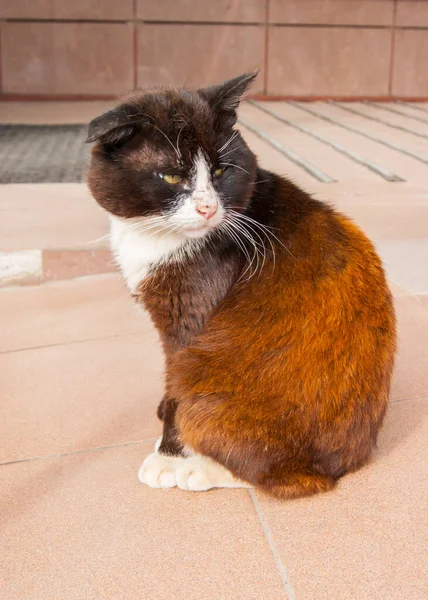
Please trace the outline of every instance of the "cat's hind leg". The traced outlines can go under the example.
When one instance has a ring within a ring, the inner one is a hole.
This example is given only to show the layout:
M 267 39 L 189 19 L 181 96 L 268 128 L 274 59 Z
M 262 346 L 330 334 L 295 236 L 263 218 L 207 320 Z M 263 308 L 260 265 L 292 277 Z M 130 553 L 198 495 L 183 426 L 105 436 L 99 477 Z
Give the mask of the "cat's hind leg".
M 228 414 L 221 402 L 212 402 L 212 396 L 210 400 L 203 398 L 181 403 L 177 415 L 177 423 L 183 443 L 191 446 L 197 455 L 180 464 L 176 473 L 177 485 L 183 489 L 205 490 L 214 487 L 255 487 L 276 498 L 283 499 L 307 496 L 333 489 L 336 483 L 336 478 L 319 472 L 311 465 L 310 457 L 301 457 L 292 444 L 288 447 L 285 433 L 278 438 L 278 430 L 272 422 L 270 427 L 266 421 L 262 424 Z

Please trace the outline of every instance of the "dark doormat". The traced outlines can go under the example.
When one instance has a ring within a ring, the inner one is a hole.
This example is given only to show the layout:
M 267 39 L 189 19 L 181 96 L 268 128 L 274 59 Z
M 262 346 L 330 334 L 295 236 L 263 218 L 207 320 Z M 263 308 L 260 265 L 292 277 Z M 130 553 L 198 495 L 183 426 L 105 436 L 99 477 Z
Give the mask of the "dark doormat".
M 85 144 L 87 132 L 87 125 L 11 125 L 0 125 L 0 183 L 32 183 L 55 182 L 81 182 L 84 177 L 90 153 L 90 145 Z

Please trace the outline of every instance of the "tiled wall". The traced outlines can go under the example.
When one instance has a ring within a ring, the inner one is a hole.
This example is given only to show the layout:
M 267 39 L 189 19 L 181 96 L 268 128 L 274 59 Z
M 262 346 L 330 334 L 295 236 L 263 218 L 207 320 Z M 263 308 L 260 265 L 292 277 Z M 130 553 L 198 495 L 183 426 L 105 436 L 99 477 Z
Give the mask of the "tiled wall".
M 205 85 L 257 67 L 261 72 L 253 91 L 259 95 L 291 97 L 393 97 L 428 98 L 428 0 L 0 0 L 0 98 L 77 97 L 111 97 L 139 86 L 166 84 Z

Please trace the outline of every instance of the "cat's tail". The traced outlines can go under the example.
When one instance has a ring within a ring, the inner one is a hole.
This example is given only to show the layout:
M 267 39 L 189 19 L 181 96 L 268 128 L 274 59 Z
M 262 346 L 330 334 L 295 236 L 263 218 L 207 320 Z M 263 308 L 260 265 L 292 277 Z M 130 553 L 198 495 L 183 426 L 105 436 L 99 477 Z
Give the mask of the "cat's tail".
M 266 493 L 279 499 L 290 499 L 307 496 L 330 491 L 336 486 L 336 480 L 332 477 L 327 476 L 315 473 L 291 473 L 285 474 L 280 478 L 272 480 L 272 479 L 258 483 L 257 487 Z

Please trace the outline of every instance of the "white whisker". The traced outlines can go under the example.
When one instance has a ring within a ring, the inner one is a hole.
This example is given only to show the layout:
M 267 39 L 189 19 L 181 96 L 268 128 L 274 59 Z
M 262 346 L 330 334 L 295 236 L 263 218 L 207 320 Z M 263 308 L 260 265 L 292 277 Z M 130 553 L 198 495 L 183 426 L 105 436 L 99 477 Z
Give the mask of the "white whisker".
M 180 161 L 181 159 L 181 155 L 180 153 L 176 148 L 168 136 L 158 127 L 152 123 L 147 123 L 150 125 L 158 131 L 165 137 L 172 147 L 174 151 L 177 155 L 179 159 Z
M 236 146 L 224 153 L 219 153 L 219 155 L 220 159 L 221 159 L 230 154 L 236 151 L 242 147 L 243 146 Z
M 110 233 L 105 234 L 105 235 L 93 240 L 89 241 L 84 245 L 86 246 L 90 246 L 90 245 L 98 243 L 102 241 L 107 240 L 110 238 Z
M 276 235 L 271 231 L 269 227 L 258 222 L 247 215 L 241 214 L 236 212 L 232 210 L 231 212 L 243 219 L 249 221 L 255 226 L 259 227 L 263 231 L 265 232 L 267 236 L 270 235 L 277 240 L 277 241 L 296 261 L 297 259 L 292 253 Z
M 237 130 L 235 130 L 232 135 L 226 143 L 219 149 L 218 148 L 218 153 L 220 153 L 227 148 L 229 144 L 236 138 L 239 133 L 239 131 Z
M 233 164 L 231 163 L 221 162 L 218 164 L 222 165 L 229 166 L 237 168 L 241 170 L 247 174 L 250 175 L 250 174 L 247 170 L 242 167 L 238 165 Z
M 180 136 L 185 126 L 186 125 L 183 125 L 178 134 L 176 144 L 177 153 L 180 159 L 181 159 L 182 155 L 179 148 L 179 142 Z

